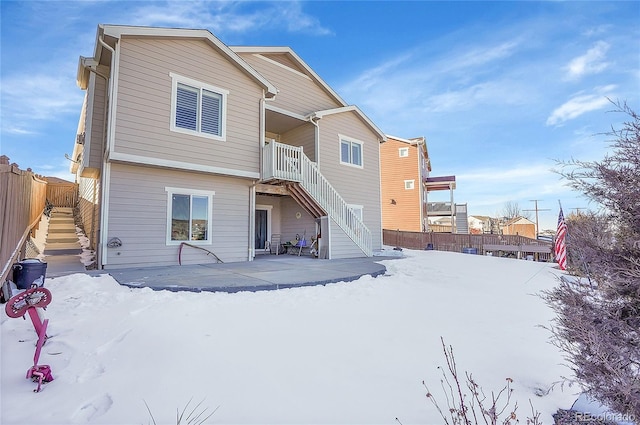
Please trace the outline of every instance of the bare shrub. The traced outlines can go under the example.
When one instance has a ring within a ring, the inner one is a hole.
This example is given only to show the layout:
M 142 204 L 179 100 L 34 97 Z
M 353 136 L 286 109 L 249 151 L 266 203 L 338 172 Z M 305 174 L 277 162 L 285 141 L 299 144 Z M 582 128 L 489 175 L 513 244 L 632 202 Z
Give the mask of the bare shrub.
M 511 385 L 514 381 L 510 378 L 506 378 L 506 384 L 497 393 L 493 391 L 487 395 L 470 373 L 465 372 L 463 377 L 458 371 L 452 346 L 446 346 L 443 338 L 440 338 L 447 366 L 446 368 L 438 367 L 443 375 L 440 382 L 446 406 L 441 406 L 436 397 L 423 380 L 423 385 L 427 391 L 426 396 L 432 403 L 439 413 L 445 425 L 476 425 L 480 424 L 489 425 L 509 425 L 519 423 L 517 415 L 518 404 L 512 400 L 513 389 Z M 526 418 L 526 425 L 541 425 L 540 413 L 535 410 L 530 401 L 531 416 Z
M 612 136 L 611 151 L 602 161 L 589 162 L 574 160 L 558 163 L 561 167 L 559 174 L 565 178 L 570 186 L 601 206 L 600 212 L 574 215 L 567 220 L 567 235 L 568 271 L 576 277 L 564 277 L 556 288 L 545 293 L 544 298 L 558 315 L 551 328 L 554 343 L 562 350 L 578 381 L 590 396 L 622 414 L 640 419 L 640 117 L 624 103 L 616 102 L 616 112 L 623 112 L 630 118 L 619 130 L 613 129 L 606 135 Z
M 195 405 L 191 410 L 187 411 L 193 399 L 190 399 L 181 412 L 176 408 L 176 425 L 202 425 L 217 411 L 218 407 L 212 411 L 209 411 L 209 408 L 205 407 L 201 408 L 204 400 Z M 156 425 L 156 421 L 146 401 L 144 402 L 151 419 L 152 423 Z

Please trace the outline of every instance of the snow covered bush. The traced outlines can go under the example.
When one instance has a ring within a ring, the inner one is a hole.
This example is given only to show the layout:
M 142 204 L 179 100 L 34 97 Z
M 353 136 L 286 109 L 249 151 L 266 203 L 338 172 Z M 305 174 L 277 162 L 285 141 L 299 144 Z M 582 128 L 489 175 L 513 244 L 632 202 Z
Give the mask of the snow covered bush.
M 627 114 L 630 119 L 619 130 L 613 129 L 607 135 L 612 136 L 611 151 L 603 160 L 591 162 L 573 160 L 560 163 L 562 170 L 558 172 L 567 180 L 570 186 L 601 206 L 601 210 L 596 213 L 574 215 L 567 219 L 567 235 L 568 271 L 575 276 L 564 277 L 558 286 L 545 294 L 546 300 L 556 313 L 557 318 L 552 329 L 555 343 L 563 350 L 577 379 L 591 397 L 626 415 L 640 419 L 640 117 L 624 103 L 617 102 L 615 111 Z

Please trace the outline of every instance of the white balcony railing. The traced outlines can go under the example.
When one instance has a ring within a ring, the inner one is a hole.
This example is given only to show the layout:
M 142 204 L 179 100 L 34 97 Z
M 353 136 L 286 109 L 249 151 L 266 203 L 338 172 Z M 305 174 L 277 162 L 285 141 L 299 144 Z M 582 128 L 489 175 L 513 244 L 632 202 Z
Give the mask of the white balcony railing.
M 317 167 L 303 152 L 303 148 L 287 145 L 273 141 L 266 145 L 263 151 L 263 167 L 262 174 L 263 180 L 284 180 L 298 182 L 313 199 L 338 225 L 353 242 L 368 256 L 373 256 L 371 232 L 356 213 L 350 208 L 347 203 L 320 172 Z

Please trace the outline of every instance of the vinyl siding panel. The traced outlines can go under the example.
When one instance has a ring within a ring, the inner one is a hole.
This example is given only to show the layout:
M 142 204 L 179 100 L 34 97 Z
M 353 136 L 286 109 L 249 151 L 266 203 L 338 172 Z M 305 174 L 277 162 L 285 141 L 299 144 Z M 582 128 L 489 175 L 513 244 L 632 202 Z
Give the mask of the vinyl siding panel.
M 301 73 L 305 73 L 305 70 L 291 59 L 291 57 L 287 54 L 281 54 L 275 53 L 273 54 L 263 54 L 262 56 L 295 70 Z
M 97 245 L 100 226 L 100 209 L 99 205 L 100 199 L 100 182 L 96 179 L 79 177 L 78 180 L 79 195 L 78 210 L 79 218 L 86 236 L 89 240 L 89 248 L 95 250 Z
M 111 179 L 108 230 L 106 241 L 115 236 L 123 242 L 120 248 L 107 248 L 107 263 L 105 269 L 120 267 L 137 267 L 178 264 L 178 245 L 167 245 L 167 196 L 166 187 L 215 191 L 213 201 L 212 244 L 202 246 L 212 251 L 225 262 L 246 261 L 248 256 L 248 240 L 250 184 L 247 180 L 147 167 L 118 164 L 113 164 L 111 168 Z M 184 247 L 182 258 L 182 264 L 209 263 L 213 260 L 200 250 Z
M 363 256 L 363 252 L 342 230 L 334 220 L 329 220 L 331 236 L 330 257 L 331 259 L 354 258 Z
M 366 226 L 370 229 L 372 236 L 373 250 L 381 249 L 382 244 L 380 174 L 380 144 L 376 135 L 360 119 L 354 112 L 347 112 L 323 117 L 319 122 L 320 130 L 320 170 L 348 204 L 363 205 L 363 218 Z M 363 168 L 340 164 L 340 145 L 339 134 L 361 141 L 363 145 Z
M 282 240 L 283 242 L 295 240 L 297 234 L 301 238 L 306 235 L 306 239 L 310 245 L 311 236 L 315 236 L 316 228 L 314 217 L 310 215 L 294 200 L 288 196 L 281 198 L 281 228 Z M 300 212 L 301 217 L 299 218 L 295 217 L 297 212 Z
M 315 154 L 315 126 L 312 124 L 305 124 L 281 135 L 281 142 L 291 145 L 302 147 L 305 154 L 311 161 L 316 161 Z
M 278 88 L 279 92 L 275 99 L 269 104 L 285 110 L 303 115 L 306 115 L 312 112 L 343 106 L 337 103 L 318 85 L 309 78 L 297 72 L 293 72 L 289 67 L 276 64 L 265 60 L 253 54 L 248 54 L 244 53 L 239 55 L 273 84 Z
M 419 150 L 417 146 L 406 143 L 390 138 L 380 146 L 381 163 L 382 209 L 383 229 L 410 231 L 418 232 L 422 231 L 421 214 L 421 203 L 420 196 L 421 184 L 419 180 Z M 414 190 L 405 189 L 405 180 L 414 180 Z M 408 148 L 408 157 L 399 157 L 399 148 Z M 393 198 L 395 204 L 391 203 Z
M 107 93 L 107 87 L 105 79 L 96 76 L 92 72 L 91 77 L 89 90 L 91 91 L 90 95 L 93 99 L 92 105 L 88 105 L 88 111 L 91 111 L 87 119 L 90 125 L 85 134 L 85 143 L 83 155 L 86 157 L 85 167 L 100 169 L 102 162 L 102 154 L 104 150 L 105 130 L 105 112 Z
M 120 62 L 118 78 L 115 141 L 115 151 L 132 155 L 254 172 L 259 172 L 259 109 L 262 90 L 257 84 L 205 41 L 184 39 L 122 38 L 120 48 Z M 222 141 L 170 131 L 172 84 L 170 72 L 229 91 L 226 114 L 226 140 Z

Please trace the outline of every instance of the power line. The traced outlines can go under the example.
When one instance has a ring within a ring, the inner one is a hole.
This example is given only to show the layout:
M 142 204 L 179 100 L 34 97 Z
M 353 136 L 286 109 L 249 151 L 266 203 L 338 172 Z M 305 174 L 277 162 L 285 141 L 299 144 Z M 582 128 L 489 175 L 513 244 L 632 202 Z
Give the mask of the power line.
M 536 227 L 536 238 L 537 238 L 539 231 L 538 211 L 550 211 L 550 209 L 542 209 L 538 208 L 538 201 L 542 201 L 540 200 L 531 200 L 529 201 L 534 202 L 535 208 L 536 209 L 530 210 L 522 210 L 525 211 L 535 211 Z

